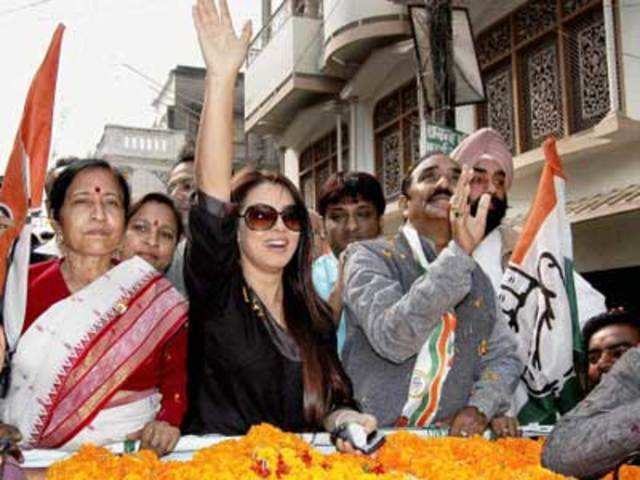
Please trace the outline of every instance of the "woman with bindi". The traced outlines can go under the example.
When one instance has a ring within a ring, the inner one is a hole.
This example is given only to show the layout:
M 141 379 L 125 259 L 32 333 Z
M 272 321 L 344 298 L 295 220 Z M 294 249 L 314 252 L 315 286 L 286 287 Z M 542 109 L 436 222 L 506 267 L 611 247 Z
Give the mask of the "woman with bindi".
M 72 163 L 56 178 L 50 193 L 50 211 L 64 254 L 63 258 L 36 264 L 29 269 L 26 315 L 15 314 L 5 319 L 5 329 L 18 339 L 12 350 L 10 388 L 1 409 L 3 421 L 13 426 L 13 441 L 24 447 L 74 449 L 85 443 L 104 444 L 139 438 L 142 448 L 151 448 L 161 455 L 172 450 L 180 436 L 179 426 L 186 407 L 186 301 L 153 266 L 136 256 L 118 264 L 112 259 L 122 243 L 130 199 L 129 188 L 123 176 L 105 161 L 90 159 Z

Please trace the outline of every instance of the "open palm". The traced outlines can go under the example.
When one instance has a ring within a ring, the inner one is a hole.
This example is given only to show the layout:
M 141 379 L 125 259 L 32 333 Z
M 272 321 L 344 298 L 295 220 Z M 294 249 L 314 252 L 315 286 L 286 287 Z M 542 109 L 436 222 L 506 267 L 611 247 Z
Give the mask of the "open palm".
M 226 0 L 219 0 L 219 9 L 216 5 L 216 0 L 197 0 L 197 4 L 193 6 L 193 17 L 203 57 L 208 73 L 217 77 L 223 77 L 227 75 L 232 75 L 238 72 L 245 59 L 252 34 L 250 22 L 245 23 L 241 35 L 237 36 L 234 30 L 228 5 Z
M 468 200 L 470 191 L 470 182 L 473 174 L 471 170 L 465 167 L 455 189 L 454 195 L 451 197 L 450 222 L 452 238 L 470 255 L 484 237 L 486 229 L 486 223 L 490 202 L 490 194 L 485 194 L 481 196 L 475 216 L 471 216 L 470 207 Z

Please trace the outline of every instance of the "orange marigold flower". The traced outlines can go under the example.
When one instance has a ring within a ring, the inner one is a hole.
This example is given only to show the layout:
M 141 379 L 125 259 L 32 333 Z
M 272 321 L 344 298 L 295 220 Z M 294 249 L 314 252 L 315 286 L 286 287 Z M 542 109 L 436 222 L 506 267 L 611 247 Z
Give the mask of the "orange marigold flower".
M 557 480 L 563 478 L 541 467 L 539 460 L 542 444 L 531 440 L 509 439 L 492 442 L 478 437 L 468 439 L 454 438 L 424 439 L 403 430 L 388 436 L 386 444 L 373 456 L 338 454 L 324 455 L 314 449 L 297 435 L 283 432 L 269 425 L 254 426 L 244 438 L 228 440 L 196 452 L 191 460 L 186 462 L 162 462 L 151 452 L 145 451 L 130 455 L 117 456 L 102 447 L 83 446 L 73 457 L 55 464 L 47 472 L 47 480 L 231 480 L 406 480 L 420 478 L 432 480 L 512 480 Z M 624 467 L 622 471 L 622 480 L 640 480 L 639 468 Z

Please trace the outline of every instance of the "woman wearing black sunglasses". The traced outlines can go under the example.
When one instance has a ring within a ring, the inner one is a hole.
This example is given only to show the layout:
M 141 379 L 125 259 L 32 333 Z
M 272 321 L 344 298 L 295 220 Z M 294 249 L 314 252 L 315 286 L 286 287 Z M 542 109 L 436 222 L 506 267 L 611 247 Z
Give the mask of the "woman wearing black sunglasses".
M 187 247 L 185 274 L 190 300 L 190 408 L 185 429 L 195 433 L 243 434 L 254 424 L 267 422 L 289 431 L 332 430 L 345 422 L 357 422 L 371 432 L 377 426 L 374 417 L 355 412 L 351 384 L 338 359 L 335 347 L 335 333 L 329 308 L 316 294 L 311 283 L 311 228 L 309 216 L 300 193 L 285 176 L 248 170 L 231 177 L 233 125 L 232 116 L 233 91 L 237 73 L 245 58 L 251 33 L 250 25 L 246 25 L 239 39 L 234 33 L 226 1 L 219 0 L 219 11 L 212 0 L 199 0 L 192 13 L 207 70 L 206 98 L 200 126 L 196 152 L 196 175 L 199 192 L 197 201 L 190 213 L 191 240 Z M 350 449 L 349 445 L 339 444 L 339 448 Z

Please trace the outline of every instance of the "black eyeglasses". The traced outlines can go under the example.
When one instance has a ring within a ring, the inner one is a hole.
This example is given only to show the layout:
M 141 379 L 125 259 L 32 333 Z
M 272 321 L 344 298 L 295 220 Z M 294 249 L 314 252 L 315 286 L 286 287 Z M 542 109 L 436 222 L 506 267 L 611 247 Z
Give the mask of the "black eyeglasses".
M 299 232 L 302 230 L 305 220 L 305 215 L 303 209 L 296 205 L 292 205 L 285 207 L 282 211 L 278 212 L 274 207 L 264 204 L 255 204 L 246 208 L 245 213 L 238 216 L 243 218 L 248 228 L 255 231 L 266 231 L 271 229 L 276 223 L 279 215 L 281 217 L 284 224 L 290 231 Z

